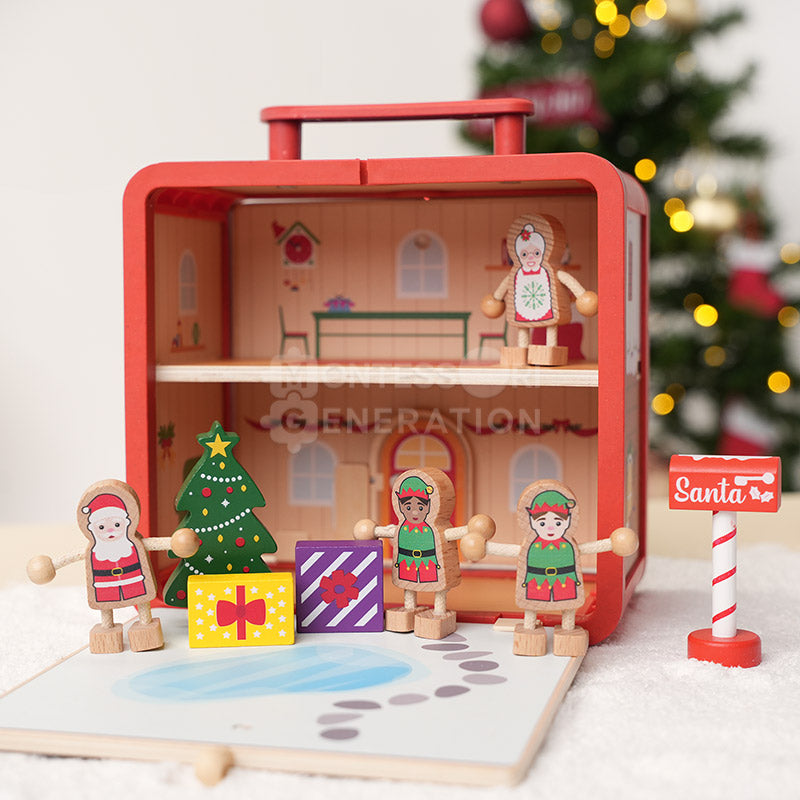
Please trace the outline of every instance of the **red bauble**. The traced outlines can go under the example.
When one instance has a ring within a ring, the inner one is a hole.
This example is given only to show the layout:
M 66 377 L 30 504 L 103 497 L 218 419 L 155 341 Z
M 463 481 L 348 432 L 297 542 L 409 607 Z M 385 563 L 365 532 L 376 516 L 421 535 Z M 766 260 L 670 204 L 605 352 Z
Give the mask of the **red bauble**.
M 483 30 L 490 39 L 498 42 L 509 41 L 524 38 L 531 30 L 531 21 L 522 0 L 486 0 L 480 12 L 480 19 Z

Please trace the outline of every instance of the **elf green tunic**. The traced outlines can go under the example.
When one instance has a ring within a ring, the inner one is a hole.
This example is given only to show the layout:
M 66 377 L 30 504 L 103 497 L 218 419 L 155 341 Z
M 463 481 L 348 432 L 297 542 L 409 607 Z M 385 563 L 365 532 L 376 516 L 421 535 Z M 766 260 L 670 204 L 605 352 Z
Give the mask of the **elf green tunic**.
M 580 583 L 577 572 L 575 551 L 573 546 L 565 537 L 554 541 L 537 538 L 530 545 L 527 555 L 526 570 L 522 584 L 527 590 L 527 599 L 544 600 L 566 600 L 577 597 L 577 587 Z
M 429 525 L 422 523 L 416 526 L 405 521 L 399 528 L 397 540 L 397 554 L 396 565 L 398 569 L 398 577 L 403 580 L 426 582 L 435 582 L 438 577 L 438 569 L 439 565 L 436 556 L 436 549 L 434 531 Z

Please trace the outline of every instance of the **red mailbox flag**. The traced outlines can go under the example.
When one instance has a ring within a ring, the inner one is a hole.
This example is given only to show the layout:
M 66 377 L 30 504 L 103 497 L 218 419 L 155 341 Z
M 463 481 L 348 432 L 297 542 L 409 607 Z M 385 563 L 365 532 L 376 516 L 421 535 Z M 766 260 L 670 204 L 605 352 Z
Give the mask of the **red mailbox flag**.
M 669 508 L 674 509 L 685 509 L 741 512 L 739 511 L 778 512 L 781 500 L 781 463 L 778 457 L 703 456 L 689 455 L 673 455 L 670 461 L 669 474 Z

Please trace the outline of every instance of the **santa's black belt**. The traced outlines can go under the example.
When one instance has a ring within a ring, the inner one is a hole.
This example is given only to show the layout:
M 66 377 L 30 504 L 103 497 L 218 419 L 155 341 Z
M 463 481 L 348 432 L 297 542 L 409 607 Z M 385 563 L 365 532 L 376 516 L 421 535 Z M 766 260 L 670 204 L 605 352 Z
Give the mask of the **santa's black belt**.
M 140 564 L 136 563 L 137 564 L 131 564 L 124 567 L 119 567 L 109 570 L 94 570 L 93 573 L 96 576 L 114 576 L 140 570 Z
M 555 567 L 527 567 L 527 573 L 530 574 L 552 576 L 560 574 L 573 573 L 575 572 L 575 565 L 567 565 L 569 566 Z
M 410 556 L 414 558 L 419 558 L 435 556 L 436 552 L 435 548 L 426 550 L 421 550 L 417 549 L 411 550 L 403 548 L 398 548 L 398 554 L 404 556 Z

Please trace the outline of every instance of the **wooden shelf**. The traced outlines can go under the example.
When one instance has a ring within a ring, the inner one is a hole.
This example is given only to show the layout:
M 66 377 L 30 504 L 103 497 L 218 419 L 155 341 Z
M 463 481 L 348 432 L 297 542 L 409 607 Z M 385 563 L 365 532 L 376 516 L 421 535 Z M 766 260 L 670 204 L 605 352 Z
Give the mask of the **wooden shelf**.
M 162 383 L 266 383 L 275 382 L 320 383 L 336 386 L 344 384 L 377 385 L 436 386 L 442 387 L 461 386 L 557 387 L 598 387 L 598 368 L 596 363 L 585 362 L 559 367 L 532 367 L 515 369 L 503 368 L 495 364 L 477 362 L 473 365 L 384 363 L 360 363 L 220 361 L 191 364 L 164 364 L 156 366 L 156 381 Z

